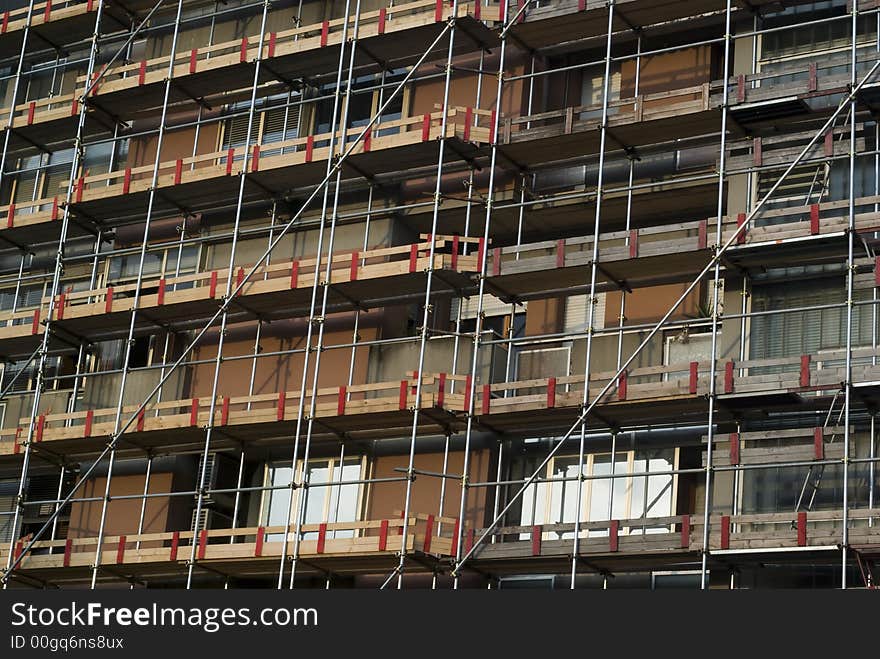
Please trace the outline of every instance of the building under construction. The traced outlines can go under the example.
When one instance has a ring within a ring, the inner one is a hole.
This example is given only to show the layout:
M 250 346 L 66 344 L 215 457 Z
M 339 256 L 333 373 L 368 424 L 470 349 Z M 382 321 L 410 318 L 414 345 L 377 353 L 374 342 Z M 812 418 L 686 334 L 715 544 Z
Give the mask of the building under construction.
M 873 588 L 880 577 L 880 508 L 876 499 L 880 374 L 880 5 L 872 0 L 390 0 L 4 0 L 0 9 L 0 573 L 4 587 L 526 588 Z

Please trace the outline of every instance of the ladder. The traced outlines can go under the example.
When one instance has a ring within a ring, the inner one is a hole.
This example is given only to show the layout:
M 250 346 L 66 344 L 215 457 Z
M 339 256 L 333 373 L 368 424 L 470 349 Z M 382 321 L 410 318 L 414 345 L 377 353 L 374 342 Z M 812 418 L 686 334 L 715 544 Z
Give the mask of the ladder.
M 799 494 L 795 508 L 795 512 L 812 510 L 815 502 L 816 495 L 820 487 L 827 464 L 821 464 L 819 465 L 810 465 Z M 823 430 L 828 428 L 834 413 L 835 406 L 840 398 L 843 390 L 838 390 L 834 395 L 823 425 Z M 845 409 L 843 402 L 838 413 L 835 426 L 839 426 L 841 422 Z M 832 434 L 828 443 L 832 444 L 838 439 L 838 432 Z M 809 495 L 809 500 L 804 508 L 804 501 Z

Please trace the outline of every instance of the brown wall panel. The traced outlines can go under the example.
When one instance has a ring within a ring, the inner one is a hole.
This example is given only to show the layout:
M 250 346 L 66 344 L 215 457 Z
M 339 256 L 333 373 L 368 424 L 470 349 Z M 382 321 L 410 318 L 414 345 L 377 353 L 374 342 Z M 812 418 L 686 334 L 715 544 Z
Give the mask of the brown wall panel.
M 141 499 L 118 499 L 109 501 L 105 525 L 105 535 L 136 534 L 140 515 Z M 72 503 L 71 508 L 68 536 L 72 538 L 87 537 L 96 537 L 99 531 L 102 506 L 100 501 Z M 168 527 L 169 511 L 169 497 L 154 497 L 147 500 L 143 529 L 145 533 L 166 531 Z M 144 475 L 113 475 L 110 490 L 111 496 L 143 494 L 144 482 Z M 159 493 L 172 491 L 173 473 L 151 473 L 149 492 Z M 106 484 L 105 476 L 87 480 L 80 491 L 80 496 L 86 498 L 104 496 Z
M 365 518 L 375 520 L 397 518 L 405 505 L 406 482 L 401 482 L 375 484 L 367 504 Z M 438 514 L 442 479 L 420 475 L 412 484 L 411 509 L 412 513 Z M 407 455 L 379 456 L 374 461 L 374 478 L 394 478 L 402 476 L 395 468 L 408 467 Z M 471 488 L 469 491 L 465 517 L 469 525 L 482 525 L 487 488 Z M 490 457 L 488 450 L 472 451 L 469 474 L 471 482 L 488 481 Z M 458 517 L 461 493 L 460 482 L 448 479 L 444 501 L 444 517 Z M 416 454 L 414 464 L 416 469 L 435 472 L 443 472 L 443 453 L 438 453 Z M 462 473 L 464 453 L 460 452 L 450 452 L 446 473 Z

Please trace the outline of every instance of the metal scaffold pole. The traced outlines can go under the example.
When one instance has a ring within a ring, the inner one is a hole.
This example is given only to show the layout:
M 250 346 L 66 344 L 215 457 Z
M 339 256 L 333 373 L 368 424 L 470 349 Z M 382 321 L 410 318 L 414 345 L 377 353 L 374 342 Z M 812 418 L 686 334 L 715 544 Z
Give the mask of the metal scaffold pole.
M 584 387 L 581 407 L 586 407 L 590 400 L 590 382 L 592 370 L 592 364 L 595 317 L 597 302 L 596 292 L 600 255 L 599 249 L 604 180 L 608 116 L 609 92 L 611 81 L 612 43 L 615 2 L 611 0 L 608 4 L 608 12 L 602 94 L 602 111 L 600 127 L 600 137 L 597 185 L 596 189 L 589 291 L 588 295 L 587 334 L 584 368 Z M 570 589 L 576 589 L 577 568 L 580 561 L 580 542 L 585 460 L 585 451 L 587 416 L 581 419 L 578 458 L 574 527 L 572 543 L 572 557 L 570 575 Z M 613 501 L 613 479 L 609 491 L 609 509 Z M 614 471 L 614 457 L 612 453 L 611 471 Z
M 483 327 L 486 279 L 488 256 L 488 248 L 491 235 L 491 223 L 495 194 L 498 152 L 498 140 L 504 85 L 504 68 L 507 52 L 507 32 L 512 22 L 505 21 L 502 28 L 494 107 L 490 134 L 493 138 L 490 145 L 489 179 L 487 185 L 486 207 L 484 220 L 483 249 L 479 257 L 479 282 L 475 328 L 469 371 L 471 382 L 477 382 L 482 331 Z M 470 461 L 474 419 L 474 404 L 475 400 L 474 385 L 465 394 L 465 407 L 467 414 L 458 520 L 457 531 L 453 536 L 453 544 L 456 566 L 462 554 L 466 521 L 467 501 L 471 466 Z M 460 583 L 460 573 L 456 567 L 453 571 L 453 588 L 458 590 Z M 525 9 L 525 3 L 519 12 Z
M 87 84 L 80 101 L 74 150 L 65 198 L 60 235 L 55 255 L 52 279 L 49 310 L 41 343 L 35 354 L 39 355 L 36 371 L 36 378 L 18 488 L 15 513 L 13 517 L 12 530 L 17 529 L 20 519 L 36 428 L 37 419 L 41 408 L 41 395 L 43 391 L 52 327 L 54 304 L 59 292 L 64 265 L 64 244 L 70 220 L 74 184 L 76 180 L 83 155 L 82 141 L 86 114 L 86 102 L 92 87 Z M 104 0 L 100 0 L 96 14 L 94 31 L 90 45 L 87 80 L 92 80 L 97 55 L 101 21 L 104 10 Z M 17 538 L 15 532 L 11 536 L 5 573 L 2 580 L 4 589 L 8 588 L 11 573 L 24 555 L 16 558 L 14 550 Z M 41 531 L 45 531 L 63 509 L 62 505 L 56 508 L 49 520 Z M 30 543 L 34 542 L 38 535 Z
M 205 491 L 216 412 L 219 386 L 228 318 L 228 306 L 225 306 L 221 316 L 211 389 L 211 396 L 205 430 L 204 448 L 201 454 L 201 466 L 198 483 L 198 492 L 192 527 L 193 533 L 188 564 L 186 584 L 187 590 L 192 587 L 194 570 L 197 563 L 197 535 L 207 532 L 208 524 L 201 528 L 202 512 L 205 506 Z M 239 186 L 232 240 L 228 264 L 224 302 L 228 302 L 233 296 L 235 278 L 234 273 L 239 229 L 241 221 L 241 208 L 247 181 L 249 157 L 251 153 L 251 139 L 255 116 L 256 98 L 264 52 L 267 19 L 271 0 L 264 0 L 254 70 L 249 109 L 247 135 L 245 142 L 242 167 L 239 177 Z M 261 260 L 255 267 L 263 265 Z
M 397 577 L 397 589 L 403 588 L 408 538 L 413 531 L 410 527 L 410 518 L 415 464 L 416 444 L 419 431 L 420 405 L 424 376 L 423 372 L 426 356 L 429 328 L 434 319 L 432 313 L 432 301 L 436 239 L 440 209 L 443 165 L 445 154 L 451 79 L 456 30 L 455 18 L 459 7 L 458 0 L 452 0 L 452 17 L 449 21 L 448 42 L 443 93 L 440 139 L 438 143 L 438 156 L 431 225 L 429 236 L 428 263 L 422 312 L 422 322 L 419 332 L 419 354 L 416 368 L 414 372 L 415 378 L 412 427 L 409 442 L 406 485 L 404 497 L 403 515 L 398 562 L 395 570 Z
M 319 246 L 315 285 L 322 284 L 320 313 L 316 313 L 314 304 L 310 310 L 310 326 L 317 325 L 317 331 L 311 393 L 309 400 L 301 473 L 296 521 L 294 529 L 294 544 L 289 587 L 293 588 L 301 548 L 302 530 L 305 521 L 311 476 L 309 462 L 320 378 L 321 359 L 323 351 L 329 295 L 332 283 L 333 262 L 342 178 L 341 170 L 337 170 L 335 179 L 327 242 L 327 259 L 322 282 L 319 282 L 320 263 L 322 252 Z M 343 150 L 347 140 L 349 112 L 360 23 L 360 0 L 356 0 L 350 43 L 349 60 L 346 68 L 341 51 L 337 80 L 337 93 L 343 100 L 339 127 L 339 150 Z M 321 218 L 322 235 L 325 226 L 329 200 L 330 186 L 324 188 Z M 344 70 L 348 70 L 344 89 L 340 84 Z M 300 391 L 301 400 L 306 399 L 307 391 L 304 386 Z M 349 6 L 347 2 L 345 22 L 349 21 Z M 303 372 L 304 384 L 308 369 L 304 367 Z M 307 349 L 311 351 L 311 344 L 307 342 Z M 295 464 L 292 473 L 295 478 Z M 335 121 L 332 126 L 336 130 Z
M 718 334 L 720 326 L 720 312 L 721 262 L 717 256 L 723 248 L 723 227 L 727 153 L 727 135 L 729 86 L 727 82 L 730 78 L 732 36 L 731 31 L 731 17 L 732 1 L 727 0 L 725 20 L 723 74 L 724 86 L 722 94 L 716 220 L 714 249 L 716 253 L 714 260 L 712 281 L 711 336 L 708 401 L 707 444 L 704 484 L 704 504 L 701 561 L 701 590 L 709 589 L 708 561 L 710 549 L 710 519 L 712 504 L 714 431 L 717 389 L 717 366 Z

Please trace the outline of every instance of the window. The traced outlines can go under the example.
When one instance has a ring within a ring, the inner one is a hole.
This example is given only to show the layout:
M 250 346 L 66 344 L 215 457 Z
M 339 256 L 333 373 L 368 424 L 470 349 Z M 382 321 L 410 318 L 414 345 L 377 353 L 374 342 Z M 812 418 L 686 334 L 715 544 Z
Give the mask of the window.
M 256 144 L 263 146 L 275 142 L 281 142 L 297 138 L 299 131 L 300 106 L 296 104 L 300 97 L 291 93 L 271 97 L 258 101 L 251 126 L 250 140 L 248 140 L 249 109 L 250 105 L 249 101 L 234 104 L 229 110 L 235 115 L 227 120 L 224 126 L 222 141 L 222 150 L 236 149 L 234 160 L 244 159 L 244 148 L 246 144 L 252 146 Z M 268 156 L 284 153 L 285 148 L 276 149 L 261 149 L 261 155 Z
M 581 521 L 602 521 L 612 519 L 647 519 L 673 515 L 677 481 L 674 475 L 658 473 L 673 470 L 678 462 L 677 448 L 641 449 L 617 452 L 613 467 L 610 453 L 585 454 L 583 464 L 583 475 L 593 477 L 583 482 L 581 489 Z M 545 477 L 555 479 L 572 479 L 531 484 L 522 496 L 521 523 L 527 525 L 565 523 L 574 523 L 577 509 L 579 455 L 555 456 L 547 466 Z M 668 531 L 668 526 L 639 526 L 631 529 L 623 528 L 620 532 L 637 534 Z M 607 530 L 582 531 L 585 536 L 607 536 Z M 629 473 L 627 477 L 614 479 L 601 477 Z M 555 535 L 562 538 L 574 537 L 572 531 Z
M 174 277 L 198 272 L 200 256 L 200 246 L 171 246 L 159 251 L 147 251 L 144 256 L 143 278 L 165 277 Z M 140 255 L 138 251 L 107 258 L 105 280 L 107 286 L 117 286 L 136 282 L 140 261 Z M 192 283 L 185 282 L 175 288 L 186 288 L 191 287 Z M 142 294 L 146 294 L 151 291 L 142 290 Z
M 13 538 L 19 537 L 13 528 L 14 515 L 19 485 L 18 479 L 4 479 L 0 481 L 0 543 L 8 544 Z M 19 517 L 19 527 L 21 520 Z
M 389 73 L 360 76 L 352 82 L 352 92 L 348 96 L 347 130 L 366 126 L 382 105 L 393 93 L 397 85 L 406 75 L 406 69 L 398 69 Z M 324 98 L 315 105 L 313 120 L 313 135 L 327 134 L 331 131 L 330 123 L 332 119 L 334 102 L 332 96 L 336 82 L 323 85 L 318 90 L 318 95 Z M 399 131 L 399 127 L 380 129 L 381 124 L 398 120 L 404 116 L 408 108 L 409 88 L 404 88 L 391 101 L 374 127 L 376 136 L 395 134 Z M 341 121 L 344 112 L 342 107 L 338 112 L 337 121 Z M 347 141 L 353 141 L 357 134 L 347 136 Z M 324 141 L 317 145 L 326 146 L 328 142 Z
M 362 456 L 347 457 L 341 464 L 337 457 L 308 460 L 308 476 L 311 488 L 295 490 L 293 506 L 291 506 L 289 485 L 292 480 L 290 463 L 279 462 L 267 465 L 264 485 L 282 488 L 264 491 L 261 518 L 264 526 L 284 526 L 289 521 L 295 525 L 298 509 L 298 497 L 306 493 L 304 524 L 313 524 L 327 522 L 351 522 L 360 519 L 364 486 L 357 484 L 319 486 L 331 482 L 360 480 L 365 472 L 366 462 Z M 331 532 L 330 537 L 339 538 L 355 537 L 355 530 L 337 530 Z M 283 534 L 268 534 L 269 541 L 277 541 L 283 538 Z M 309 540 L 317 537 L 317 533 L 308 533 L 303 536 Z M 302 460 L 297 467 L 298 482 L 301 478 Z
M 846 308 L 834 307 L 752 317 L 749 344 L 750 359 L 758 359 L 798 356 L 846 347 Z M 839 277 L 754 285 L 751 297 L 752 312 L 759 312 L 844 303 L 846 298 L 844 276 L 842 270 Z M 866 305 L 853 306 L 854 345 L 871 345 L 872 308 Z M 823 266 L 807 266 L 785 270 L 792 279 L 821 273 Z M 853 295 L 856 300 L 869 299 L 870 290 L 856 290 Z

